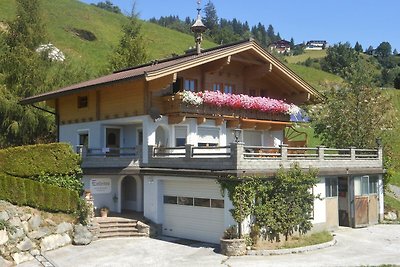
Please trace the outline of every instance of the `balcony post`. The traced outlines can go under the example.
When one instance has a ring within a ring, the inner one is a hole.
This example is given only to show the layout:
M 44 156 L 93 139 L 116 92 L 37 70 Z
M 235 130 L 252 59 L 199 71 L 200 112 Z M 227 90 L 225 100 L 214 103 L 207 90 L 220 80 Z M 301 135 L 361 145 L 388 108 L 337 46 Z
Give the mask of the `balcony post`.
M 378 155 L 377 155 L 379 160 L 383 162 L 383 147 L 381 146 L 379 147 L 378 147 L 377 151 Z
M 318 159 L 321 161 L 325 160 L 324 159 L 325 149 L 326 147 L 322 145 L 318 146 L 317 145 L 318 151 Z
M 152 145 L 148 145 L 148 160 L 152 159 L 153 157 L 154 159 L 154 146 Z
M 191 159 L 192 157 L 192 149 L 193 145 L 191 144 L 186 144 L 185 147 L 185 158 L 187 159 Z
M 356 148 L 354 147 L 350 147 L 350 150 L 351 160 L 354 161 L 356 160 Z
M 281 155 L 282 161 L 287 161 L 288 159 L 288 145 L 286 144 L 282 144 L 280 145 Z

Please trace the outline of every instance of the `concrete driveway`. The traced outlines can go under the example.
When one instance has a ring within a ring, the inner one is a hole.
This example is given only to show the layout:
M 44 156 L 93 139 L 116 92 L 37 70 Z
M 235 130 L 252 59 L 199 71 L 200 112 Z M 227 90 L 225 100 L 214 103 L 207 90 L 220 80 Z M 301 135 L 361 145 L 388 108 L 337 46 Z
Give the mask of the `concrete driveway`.
M 338 242 L 335 246 L 301 254 L 294 254 L 274 256 L 253 256 L 233 257 L 229 258 L 215 252 L 215 248 L 206 244 L 192 242 L 170 238 L 159 240 L 146 238 L 128 239 L 124 238 L 108 239 L 96 241 L 88 246 L 69 246 L 44 254 L 56 266 L 60 267 L 69 266 L 97 266 L 101 267 L 118 266 L 124 267 L 133 266 L 260 266 L 358 266 L 365 265 L 400 264 L 400 225 L 379 225 L 361 229 L 341 228 L 335 234 Z M 19 265 L 23 267 L 42 266 L 38 262 L 33 261 Z

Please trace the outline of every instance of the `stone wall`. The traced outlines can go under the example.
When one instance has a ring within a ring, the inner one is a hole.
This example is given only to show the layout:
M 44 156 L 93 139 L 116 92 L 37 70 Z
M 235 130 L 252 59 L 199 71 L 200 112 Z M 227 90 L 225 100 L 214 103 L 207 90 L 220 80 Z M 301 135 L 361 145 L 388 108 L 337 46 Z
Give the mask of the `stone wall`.
M 88 230 L 86 226 L 78 225 L 74 225 L 68 222 L 55 223 L 53 220 L 43 218 L 40 212 L 33 209 L 29 209 L 22 207 L 15 206 L 7 202 L 0 200 L 0 266 L 10 266 L 34 259 L 34 257 L 39 255 L 43 252 L 56 249 L 70 244 L 83 245 L 89 244 L 92 240 L 92 235 Z M 28 210 L 33 212 L 26 212 Z

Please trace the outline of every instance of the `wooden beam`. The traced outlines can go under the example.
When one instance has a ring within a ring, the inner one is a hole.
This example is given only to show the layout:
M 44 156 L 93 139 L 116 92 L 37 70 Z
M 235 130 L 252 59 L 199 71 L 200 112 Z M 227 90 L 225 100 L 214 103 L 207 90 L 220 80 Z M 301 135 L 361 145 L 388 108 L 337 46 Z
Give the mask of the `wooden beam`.
M 224 119 L 222 118 L 216 118 L 215 121 L 215 126 L 219 126 L 223 124 L 222 123 L 224 122 Z
M 240 128 L 243 129 L 254 129 L 256 126 L 256 122 L 254 121 L 250 121 L 240 120 Z
M 255 67 L 249 67 L 245 68 L 244 72 L 244 76 L 245 76 L 247 80 L 251 80 L 260 79 L 262 78 L 270 72 L 269 65 L 261 65 L 263 66 Z
M 231 60 L 231 56 L 229 55 L 230 56 L 217 60 L 213 61 L 209 63 L 204 64 L 202 67 L 203 72 L 215 72 L 219 71 L 225 67 L 225 66 L 230 64 Z
M 258 60 L 246 58 L 241 57 L 237 55 L 234 56 L 233 55 L 231 60 L 234 61 L 238 62 L 245 63 L 253 65 L 257 65 L 260 66 L 265 64 L 266 63 Z
M 226 128 L 238 128 L 240 124 L 240 121 L 238 120 L 228 120 L 227 123 Z
M 206 122 L 206 118 L 204 117 L 197 117 L 197 124 L 200 125 Z
M 185 121 L 186 117 L 182 115 L 169 115 L 168 118 L 168 124 L 178 124 L 184 121 Z
M 256 130 L 269 130 L 273 127 L 270 124 L 266 123 L 256 123 L 255 131 Z

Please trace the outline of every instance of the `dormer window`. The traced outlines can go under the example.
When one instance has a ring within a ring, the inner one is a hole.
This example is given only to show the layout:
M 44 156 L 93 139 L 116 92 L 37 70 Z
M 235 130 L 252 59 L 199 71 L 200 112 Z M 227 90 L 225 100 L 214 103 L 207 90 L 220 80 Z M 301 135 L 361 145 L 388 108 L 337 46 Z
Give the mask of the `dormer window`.
M 187 91 L 191 91 L 193 92 L 197 91 L 197 80 L 193 79 L 185 79 L 184 82 L 184 87 L 183 89 Z
M 86 96 L 78 96 L 78 102 L 77 104 L 78 108 L 84 108 L 88 107 L 88 97 Z

